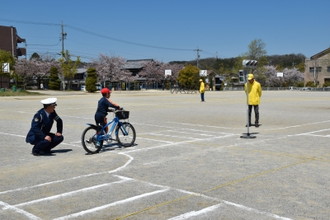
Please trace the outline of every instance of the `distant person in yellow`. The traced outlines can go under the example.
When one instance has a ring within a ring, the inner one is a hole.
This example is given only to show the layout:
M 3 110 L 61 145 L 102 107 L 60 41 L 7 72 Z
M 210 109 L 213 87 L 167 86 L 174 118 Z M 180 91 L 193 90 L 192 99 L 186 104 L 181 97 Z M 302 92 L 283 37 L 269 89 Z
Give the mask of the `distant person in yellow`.
M 199 90 L 201 97 L 201 101 L 204 102 L 205 101 L 204 98 L 205 89 L 205 85 L 202 79 L 198 80 L 200 81 L 200 86 Z
M 245 83 L 245 91 L 247 95 L 248 107 L 248 123 L 250 123 L 246 126 L 251 126 L 251 117 L 252 107 L 254 108 L 255 116 L 255 127 L 259 127 L 259 110 L 260 98 L 262 94 L 262 91 L 261 84 L 254 79 L 254 75 L 252 74 L 248 74 L 248 82 Z

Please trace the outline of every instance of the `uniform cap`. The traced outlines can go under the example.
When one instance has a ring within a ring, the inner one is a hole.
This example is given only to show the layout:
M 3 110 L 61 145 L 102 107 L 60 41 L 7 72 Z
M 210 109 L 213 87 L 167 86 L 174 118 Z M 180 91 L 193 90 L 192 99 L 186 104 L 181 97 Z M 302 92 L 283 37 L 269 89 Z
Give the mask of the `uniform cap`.
M 44 99 L 40 101 L 42 104 L 47 105 L 53 105 L 51 104 L 56 105 L 57 98 L 46 98 L 48 99 Z
M 254 75 L 252 74 L 248 74 L 248 80 L 250 80 L 254 79 Z

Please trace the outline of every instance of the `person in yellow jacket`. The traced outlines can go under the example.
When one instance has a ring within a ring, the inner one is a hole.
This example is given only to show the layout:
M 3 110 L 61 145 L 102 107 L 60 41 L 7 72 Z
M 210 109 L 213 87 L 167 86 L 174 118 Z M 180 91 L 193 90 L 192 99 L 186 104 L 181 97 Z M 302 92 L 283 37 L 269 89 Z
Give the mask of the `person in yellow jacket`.
M 199 90 L 201 97 L 201 101 L 204 102 L 205 101 L 204 98 L 205 89 L 205 85 L 202 79 L 198 80 L 200 81 L 200 86 Z
M 255 116 L 255 126 L 258 127 L 259 127 L 259 109 L 260 99 L 262 94 L 262 90 L 261 85 L 260 83 L 256 81 L 253 74 L 248 74 L 248 82 L 245 83 L 245 91 L 247 95 L 248 113 L 249 120 L 248 121 L 249 125 L 247 126 L 251 126 L 251 117 L 252 107 L 254 108 Z

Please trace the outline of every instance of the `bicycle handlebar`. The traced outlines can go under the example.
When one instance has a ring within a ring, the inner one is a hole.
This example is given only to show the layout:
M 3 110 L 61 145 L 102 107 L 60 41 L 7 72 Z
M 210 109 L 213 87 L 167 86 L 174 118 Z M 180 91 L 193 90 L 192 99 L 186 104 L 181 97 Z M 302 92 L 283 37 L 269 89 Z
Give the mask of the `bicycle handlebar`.
M 124 110 L 122 107 L 118 109 L 112 108 L 108 108 L 108 110 L 106 111 L 110 112 L 114 112 L 115 114 L 115 112 Z

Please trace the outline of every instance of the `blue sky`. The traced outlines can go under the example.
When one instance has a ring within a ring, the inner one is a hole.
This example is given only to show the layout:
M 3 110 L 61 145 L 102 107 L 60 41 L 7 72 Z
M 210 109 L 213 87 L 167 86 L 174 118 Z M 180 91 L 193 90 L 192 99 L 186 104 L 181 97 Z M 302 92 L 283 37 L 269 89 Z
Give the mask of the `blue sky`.
M 195 60 L 197 55 L 196 49 L 200 49 L 200 58 L 216 57 L 227 58 L 239 56 L 248 51 L 248 44 L 255 39 L 261 39 L 265 44 L 268 55 L 296 54 L 301 53 L 308 57 L 330 47 L 330 0 L 324 0 L 217 0 L 96 0 L 92 1 L 70 0 L 35 0 L 31 1 L 23 0 L 1 2 L 0 25 L 16 27 L 19 36 L 27 40 L 28 59 L 33 52 L 41 54 L 57 55 L 61 50 L 62 46 L 60 41 L 61 23 L 64 23 L 64 30 L 67 34 L 64 46 L 71 54 L 79 56 L 86 61 L 94 61 L 100 54 L 122 57 L 126 59 L 153 59 L 164 62 L 176 60 Z

